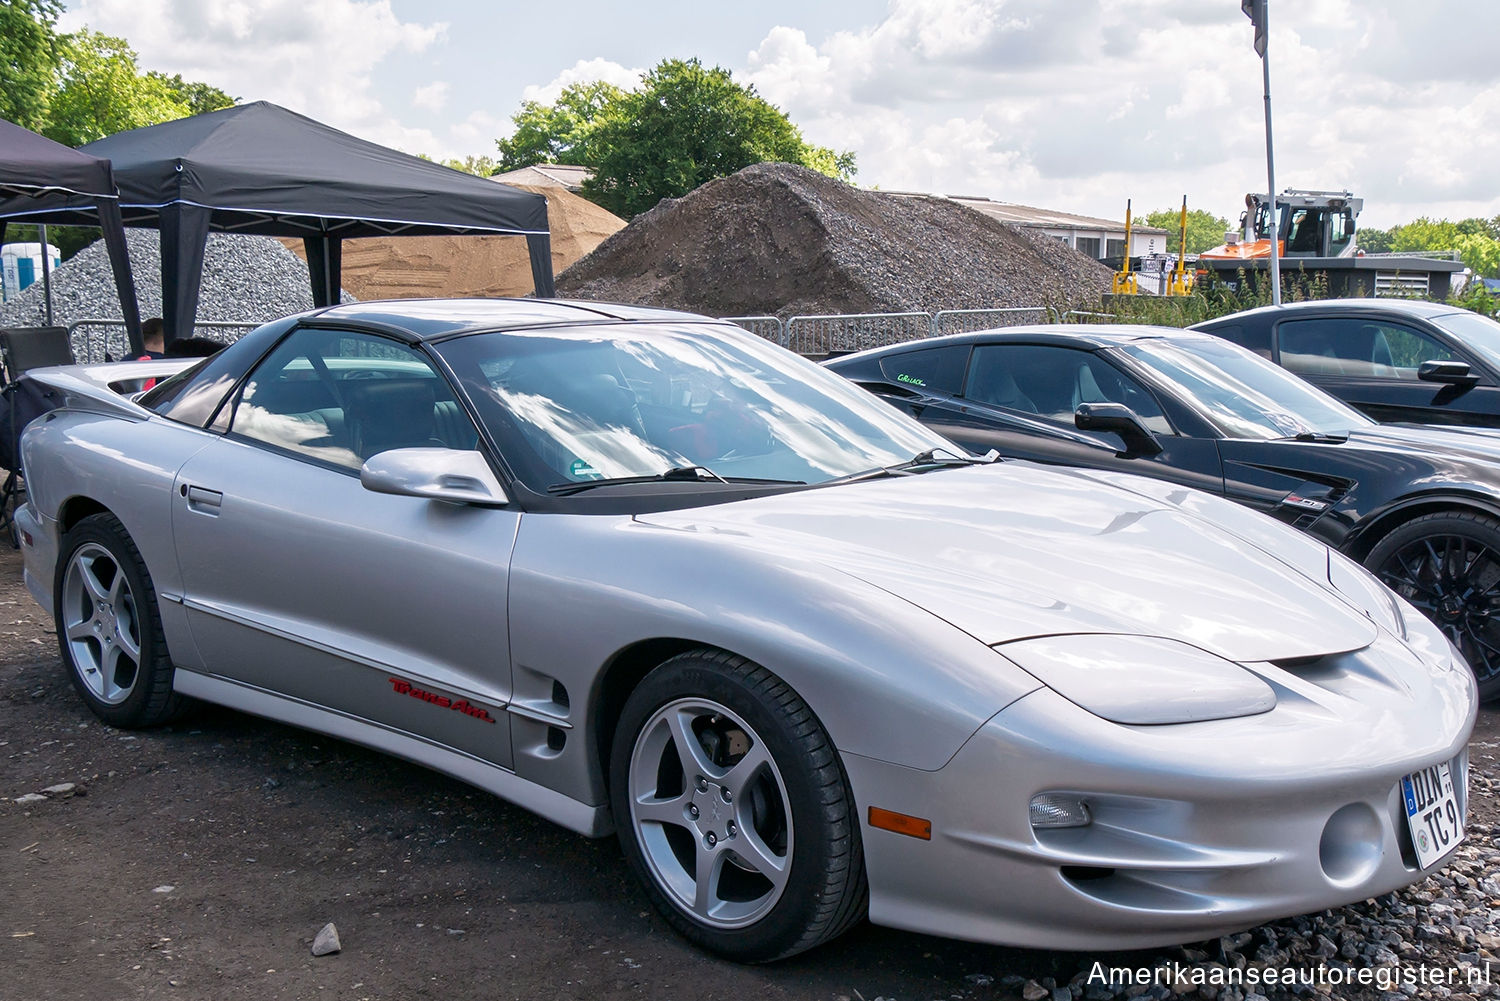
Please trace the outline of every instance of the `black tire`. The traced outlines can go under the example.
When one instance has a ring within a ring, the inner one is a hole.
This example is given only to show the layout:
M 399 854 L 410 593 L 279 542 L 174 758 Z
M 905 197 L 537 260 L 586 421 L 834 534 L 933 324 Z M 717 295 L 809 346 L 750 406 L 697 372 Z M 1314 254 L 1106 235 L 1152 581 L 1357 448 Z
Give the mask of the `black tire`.
M 102 513 L 83 518 L 63 537 L 54 584 L 54 606 L 61 659 L 78 694 L 98 718 L 116 727 L 135 728 L 161 725 L 181 716 L 193 706 L 193 701 L 172 691 L 173 669 L 165 641 L 153 583 L 139 551 L 120 521 L 112 514 Z
M 1430 618 L 1455 643 L 1474 672 L 1481 701 L 1500 699 L 1500 521 L 1483 514 L 1444 510 L 1416 518 L 1391 531 L 1372 548 L 1364 562 L 1371 572 Z
M 627 699 L 615 732 L 610 761 L 611 802 L 623 853 L 657 908 L 680 933 L 702 948 L 740 962 L 767 962 L 810 949 L 846 931 L 865 917 L 868 897 L 857 813 L 837 752 L 810 708 L 791 688 L 764 668 L 727 652 L 703 650 L 680 654 L 654 669 Z M 704 782 L 691 773 L 673 733 L 693 733 Z M 709 858 L 708 890 L 699 894 L 696 866 Z

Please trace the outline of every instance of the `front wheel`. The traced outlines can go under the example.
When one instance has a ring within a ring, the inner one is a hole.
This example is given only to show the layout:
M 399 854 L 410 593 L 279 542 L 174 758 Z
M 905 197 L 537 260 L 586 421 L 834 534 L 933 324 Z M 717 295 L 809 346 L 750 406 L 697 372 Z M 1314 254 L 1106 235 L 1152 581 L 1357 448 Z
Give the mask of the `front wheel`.
M 1482 514 L 1448 511 L 1419 516 L 1388 534 L 1373 547 L 1364 563 L 1371 572 L 1426 615 L 1450 638 L 1474 670 L 1481 702 L 1500 698 L 1500 521 Z
M 612 807 L 624 854 L 656 905 L 677 930 L 702 947 L 737 961 L 761 962 L 793 955 L 837 936 L 864 916 L 867 894 L 856 810 L 835 750 L 811 710 L 790 687 L 763 668 L 728 653 L 703 651 L 682 654 L 657 667 L 628 698 L 615 734 L 610 765 Z

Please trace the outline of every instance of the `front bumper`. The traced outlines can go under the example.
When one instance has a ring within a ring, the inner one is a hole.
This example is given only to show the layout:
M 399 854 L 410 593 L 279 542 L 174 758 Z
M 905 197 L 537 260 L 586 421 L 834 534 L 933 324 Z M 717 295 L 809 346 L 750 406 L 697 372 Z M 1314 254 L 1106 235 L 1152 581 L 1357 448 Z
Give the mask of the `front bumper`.
M 1421 879 L 1398 791 L 1401 777 L 1421 767 L 1449 761 L 1462 809 L 1467 810 L 1467 741 L 1477 707 L 1467 672 L 1450 671 L 1424 687 L 1401 690 L 1364 679 L 1346 686 L 1363 699 L 1342 718 L 1329 712 L 1348 695 L 1331 696 L 1317 685 L 1281 692 L 1278 708 L 1258 716 L 1170 726 L 1122 726 L 1102 721 L 1045 688 L 1022 698 L 991 720 L 938 772 L 923 772 L 846 754 L 846 766 L 863 819 L 872 805 L 933 820 L 930 842 L 864 826 L 872 922 L 926 933 L 1007 945 L 1075 949 L 1143 948 L 1206 939 L 1271 920 L 1363 900 Z M 1073 792 L 1087 800 L 1094 819 L 1087 827 L 1032 830 L 1026 806 L 1038 792 Z M 1406 715 L 1393 716 L 1388 708 L 1405 702 Z

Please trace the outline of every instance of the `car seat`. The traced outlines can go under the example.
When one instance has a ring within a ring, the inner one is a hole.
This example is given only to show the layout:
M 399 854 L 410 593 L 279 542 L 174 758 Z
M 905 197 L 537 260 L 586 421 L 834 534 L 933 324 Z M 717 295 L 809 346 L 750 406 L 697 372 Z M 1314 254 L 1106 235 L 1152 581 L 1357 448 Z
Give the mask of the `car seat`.
M 354 453 L 362 460 L 384 451 L 408 447 L 446 447 L 446 443 L 437 434 L 434 391 L 430 380 L 361 380 L 346 382 L 341 388 L 345 401 L 345 422 Z
M 1034 414 L 1038 413 L 1036 405 L 1021 389 L 1004 364 L 1003 356 L 998 352 L 980 350 L 976 354 L 974 371 L 970 375 L 966 396 L 971 400 Z
M 1073 396 L 1072 401 L 1074 410 L 1084 403 L 1116 402 L 1109 399 L 1101 389 L 1090 365 L 1086 362 L 1078 365 L 1075 375 Z

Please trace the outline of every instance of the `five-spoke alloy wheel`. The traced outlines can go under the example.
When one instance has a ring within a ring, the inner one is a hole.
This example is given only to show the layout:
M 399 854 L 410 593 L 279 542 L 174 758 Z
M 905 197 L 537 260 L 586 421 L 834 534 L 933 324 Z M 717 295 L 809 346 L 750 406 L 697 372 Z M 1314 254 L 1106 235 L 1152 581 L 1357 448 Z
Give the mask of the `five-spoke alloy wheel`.
M 848 784 L 828 736 L 801 698 L 768 670 L 729 653 L 707 650 L 684 653 L 659 666 L 641 682 L 624 705 L 614 738 L 610 766 L 612 804 L 623 851 L 659 909 L 680 932 L 706 948 L 741 961 L 767 961 L 803 951 L 837 935 L 862 918 L 868 901 L 857 820 Z

